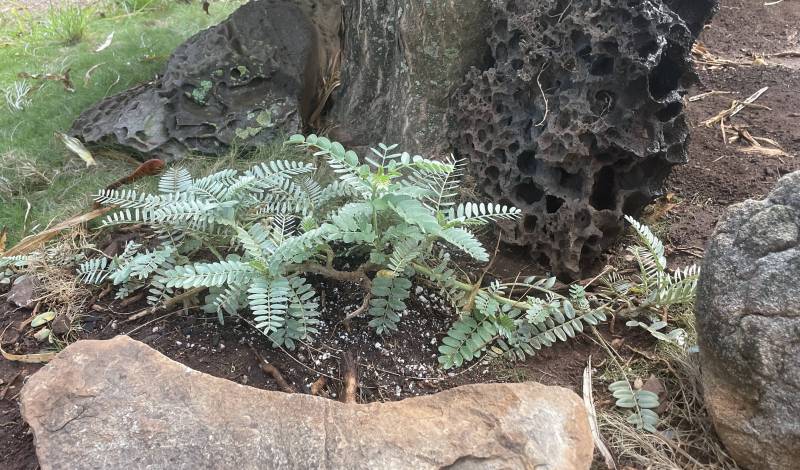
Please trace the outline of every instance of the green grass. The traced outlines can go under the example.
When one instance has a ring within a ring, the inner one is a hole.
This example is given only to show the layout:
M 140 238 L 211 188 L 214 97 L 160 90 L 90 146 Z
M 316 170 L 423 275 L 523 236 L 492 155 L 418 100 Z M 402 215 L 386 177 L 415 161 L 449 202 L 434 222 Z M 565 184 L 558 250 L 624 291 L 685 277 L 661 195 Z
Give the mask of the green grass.
M 55 7 L 51 5 L 47 13 L 44 28 L 47 35 L 66 45 L 72 45 L 78 43 L 85 35 L 94 12 L 93 8 L 89 7 L 83 7 L 79 5 L 68 5 L 61 7 Z
M 238 1 L 215 1 L 209 17 L 197 3 L 162 2 L 128 15 L 119 7 L 96 8 L 88 17 L 80 41 L 70 45 L 64 43 L 63 36 L 54 36 L 49 25 L 53 13 L 43 12 L 36 15 L 8 15 L 0 20 L 0 227 L 9 226 L 9 244 L 56 221 L 87 210 L 91 204 L 91 194 L 136 167 L 126 158 L 112 158 L 94 152 L 98 165 L 88 168 L 54 137 L 54 132 L 66 132 L 79 114 L 102 98 L 121 92 L 134 85 L 150 80 L 161 71 L 172 50 L 190 35 L 222 20 L 242 2 Z M 64 73 L 68 68 L 75 91 L 70 93 L 57 81 L 24 80 L 32 87 L 21 110 L 13 110 L 5 98 L 6 90 L 13 99 L 21 81 L 17 74 Z M 98 53 L 92 52 L 114 31 L 113 44 Z M 95 69 L 88 82 L 83 81 L 86 71 L 98 64 L 102 64 Z

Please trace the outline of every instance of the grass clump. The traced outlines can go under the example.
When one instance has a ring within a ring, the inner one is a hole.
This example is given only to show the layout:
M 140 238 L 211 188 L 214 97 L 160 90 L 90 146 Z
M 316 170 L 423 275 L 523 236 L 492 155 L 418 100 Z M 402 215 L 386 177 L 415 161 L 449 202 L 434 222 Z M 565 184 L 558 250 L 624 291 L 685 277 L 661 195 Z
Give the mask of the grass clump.
M 59 7 L 55 7 L 51 6 L 48 11 L 44 26 L 46 34 L 61 43 L 67 45 L 74 45 L 83 39 L 89 26 L 94 11 L 90 8 L 75 4 Z
M 655 389 L 662 400 L 658 409 L 659 423 L 655 432 L 644 432 L 628 422 L 624 410 L 610 406 L 596 408 L 600 433 L 618 463 L 639 468 L 691 469 L 698 470 L 733 470 L 738 468 L 732 458 L 727 454 L 715 433 L 704 402 L 696 346 L 695 317 L 691 307 L 671 309 L 671 316 L 675 325 L 685 332 L 686 343 L 682 345 L 659 340 L 654 350 L 644 350 L 633 347 L 625 347 L 635 355 L 625 362 L 624 372 L 612 361 L 608 361 L 595 382 L 596 393 L 601 397 L 606 386 L 600 384 L 629 378 L 645 388 L 654 383 L 659 384 Z
M 0 228 L 8 226 L 8 246 L 52 223 L 84 211 L 91 206 L 91 194 L 137 167 L 130 155 L 103 149 L 91 149 L 99 165 L 88 169 L 54 137 L 54 132 L 67 132 L 75 118 L 83 111 L 102 99 L 149 80 L 161 72 L 171 52 L 191 34 L 220 22 L 242 3 L 234 0 L 216 2 L 209 16 L 197 4 L 165 3 L 161 9 L 147 8 L 134 15 L 113 16 L 112 6 L 98 6 L 95 11 L 107 15 L 89 14 L 85 7 L 78 17 L 77 9 L 70 17 L 57 15 L 55 10 L 36 12 L 18 11 L 0 19 L 0 109 Z M 62 75 L 68 70 L 75 90 L 70 92 L 59 80 L 21 79 L 19 75 L 42 76 L 48 73 Z M 61 40 L 72 35 L 61 32 L 82 30 L 80 42 Z M 114 31 L 112 45 L 97 53 L 93 52 Z M 16 163 L 21 158 L 26 162 L 21 172 L 16 170 Z M 42 183 L 37 174 L 47 176 L 49 183 Z M 94 67 L 90 77 L 85 79 L 86 72 Z
M 150 9 L 162 8 L 166 6 L 164 0 L 112 0 L 112 5 L 127 14 L 130 14 L 144 11 Z

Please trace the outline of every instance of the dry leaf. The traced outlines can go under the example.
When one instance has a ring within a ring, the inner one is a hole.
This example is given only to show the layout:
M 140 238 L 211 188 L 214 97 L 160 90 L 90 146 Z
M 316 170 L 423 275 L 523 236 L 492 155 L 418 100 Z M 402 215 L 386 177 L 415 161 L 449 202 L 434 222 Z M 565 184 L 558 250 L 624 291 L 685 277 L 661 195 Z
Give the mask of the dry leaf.
M 51 352 L 32 354 L 26 354 L 20 355 L 8 353 L 0 348 L 0 352 L 4 358 L 10 361 L 13 361 L 25 363 L 46 363 L 53 359 L 57 353 L 55 352 Z
M 106 63 L 103 62 L 96 64 L 89 68 L 86 72 L 84 76 L 84 86 L 88 86 L 90 84 L 91 80 L 91 76 L 94 71 L 101 66 L 105 64 Z
M 61 74 L 52 73 L 36 74 L 32 74 L 24 71 L 17 74 L 18 78 L 28 79 L 40 81 L 56 81 L 61 82 L 65 90 L 71 93 L 75 91 L 74 85 L 72 83 L 70 77 L 70 69 L 68 68 Z M 38 88 L 41 88 L 45 83 L 41 83 Z
M 4 226 L 0 232 L 0 255 L 1 255 L 5 252 L 6 248 L 7 239 L 8 233 L 8 227 Z
M 75 138 L 62 133 L 56 132 L 55 135 L 64 143 L 67 148 L 81 158 L 85 162 L 87 167 L 96 165 L 96 162 L 90 152 L 85 147 L 81 141 Z
M 102 51 L 111 45 L 114 36 L 114 32 L 112 31 L 107 37 L 105 41 L 93 51 L 96 53 L 98 53 Z

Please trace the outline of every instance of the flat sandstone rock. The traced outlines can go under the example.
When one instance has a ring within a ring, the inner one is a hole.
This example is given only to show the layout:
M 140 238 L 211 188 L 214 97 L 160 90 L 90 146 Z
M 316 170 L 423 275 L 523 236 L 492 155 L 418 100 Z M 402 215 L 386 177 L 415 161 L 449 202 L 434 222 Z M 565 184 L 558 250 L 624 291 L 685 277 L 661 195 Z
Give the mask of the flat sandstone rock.
M 318 397 L 259 390 L 195 371 L 128 337 L 122 335 L 108 341 L 80 341 L 69 346 L 28 381 L 21 392 L 22 414 L 34 431 L 37 454 L 42 468 L 96 469 L 101 468 L 195 469 L 206 468 L 263 469 L 267 468 L 372 469 L 415 468 L 499 469 L 504 468 L 546 470 L 590 468 L 593 446 L 586 413 L 578 396 L 569 390 L 533 383 L 472 385 L 398 402 L 349 405 Z

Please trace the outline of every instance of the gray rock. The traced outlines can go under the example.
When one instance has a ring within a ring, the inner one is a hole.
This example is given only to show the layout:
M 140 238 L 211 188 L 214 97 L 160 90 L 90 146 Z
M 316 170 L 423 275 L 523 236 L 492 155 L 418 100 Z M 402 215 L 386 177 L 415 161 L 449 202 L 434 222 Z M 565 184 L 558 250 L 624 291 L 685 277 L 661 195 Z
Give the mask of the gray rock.
M 781 178 L 766 200 L 750 200 L 731 206 L 719 223 L 707 249 L 697 293 L 697 323 L 701 355 L 705 400 L 719 436 L 739 464 L 751 469 L 796 469 L 800 460 L 800 288 L 800 171 Z
M 441 157 L 448 153 L 450 145 L 444 135 L 447 128 L 448 98 L 462 83 L 470 67 L 482 64 L 490 52 L 486 39 L 491 27 L 490 0 L 431 1 L 427 0 L 348 0 L 344 2 L 343 13 L 345 29 L 341 78 L 341 85 L 333 96 L 333 105 L 326 118 L 332 127 L 331 137 L 364 153 L 361 147 L 375 145 L 379 142 L 398 144 L 402 150 L 432 157 Z
M 31 275 L 22 275 L 15 279 L 6 297 L 8 302 L 20 308 L 29 308 L 33 306 L 33 299 L 37 283 L 37 281 L 35 277 Z
M 193 469 L 210 468 L 352 469 L 437 468 L 480 469 L 515 468 L 565 470 L 590 468 L 593 446 L 587 418 L 580 398 L 569 390 L 532 383 L 471 385 L 400 402 L 348 405 L 319 397 L 259 390 L 200 373 L 171 360 L 143 344 L 122 335 L 107 341 L 80 341 L 71 345 L 27 381 L 21 393 L 22 416 L 33 428 L 37 453 L 42 468 L 96 469 L 103 468 Z
M 716 0 L 623 2 L 612 0 L 575 0 L 568 2 L 529 0 L 494 0 L 489 41 L 494 63 L 486 69 L 473 69 L 452 101 L 453 126 L 450 134 L 458 155 L 467 158 L 478 187 L 493 201 L 522 208 L 524 215 L 518 222 L 503 223 L 505 240 L 529 248 L 531 255 L 561 276 L 575 278 L 586 272 L 598 255 L 615 241 L 624 226 L 623 215 L 635 216 L 658 195 L 671 167 L 686 161 L 688 129 L 681 98 L 695 78 L 690 58 L 697 23 L 706 21 L 715 8 Z M 685 15 L 691 25 L 683 21 L 679 15 Z
M 302 119 L 312 113 L 329 55 L 322 41 L 326 36 L 313 19 L 334 17 L 338 22 L 340 6 L 328 0 L 332 6 L 321 7 L 314 18 L 309 13 L 315 2 L 305 1 L 260 0 L 245 4 L 220 24 L 194 35 L 174 51 L 161 78 L 105 99 L 80 115 L 73 125 L 71 133 L 89 144 L 115 144 L 167 159 L 175 159 L 191 151 L 213 154 L 224 153 L 234 141 L 243 146 L 268 143 L 278 135 L 300 132 Z

